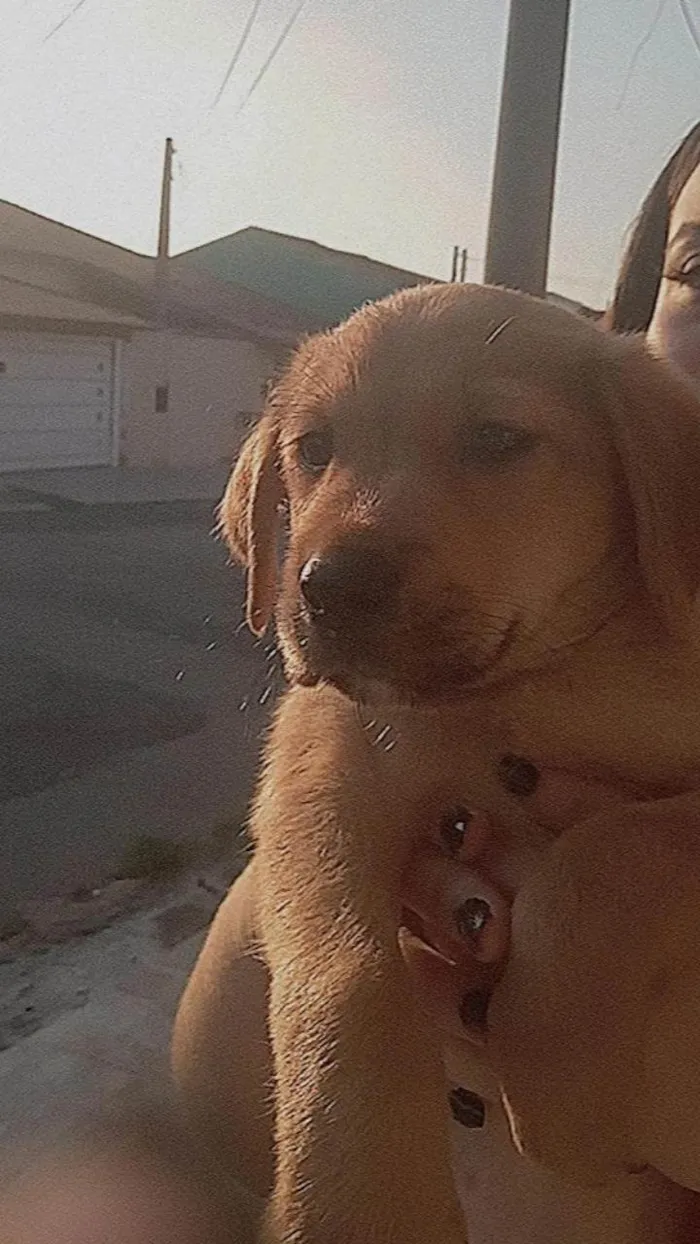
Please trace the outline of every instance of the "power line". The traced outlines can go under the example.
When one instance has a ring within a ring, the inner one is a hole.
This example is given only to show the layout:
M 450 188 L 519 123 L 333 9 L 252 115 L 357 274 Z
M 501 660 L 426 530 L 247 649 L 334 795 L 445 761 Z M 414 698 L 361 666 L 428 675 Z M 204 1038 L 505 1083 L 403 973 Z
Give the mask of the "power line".
M 210 112 L 219 104 L 247 42 L 262 4 L 262 0 L 254 0 L 254 2 L 245 25 L 238 43 L 216 95 L 210 107 Z
M 654 16 L 646 32 L 635 48 L 629 64 L 620 96 L 616 105 L 615 111 L 619 112 L 624 104 L 633 76 L 642 53 L 653 37 L 659 25 L 667 5 L 667 0 L 660 0 Z
M 280 51 L 294 27 L 306 4 L 307 0 L 299 0 L 297 5 L 271 50 L 237 110 L 235 115 L 239 115 L 246 106 Z
M 687 29 L 696 50 L 700 55 L 700 34 L 687 0 L 678 0 L 680 10 L 684 20 Z
M 42 41 L 44 44 L 48 41 L 62 29 L 79 10 L 83 7 L 87 0 L 78 0 L 72 8 L 49 32 Z

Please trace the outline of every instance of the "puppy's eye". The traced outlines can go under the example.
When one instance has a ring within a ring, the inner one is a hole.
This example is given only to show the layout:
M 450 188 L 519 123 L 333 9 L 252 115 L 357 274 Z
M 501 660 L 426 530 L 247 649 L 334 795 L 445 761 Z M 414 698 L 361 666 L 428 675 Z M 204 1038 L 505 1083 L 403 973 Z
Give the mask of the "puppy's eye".
M 489 469 L 493 469 L 508 465 L 527 456 L 535 447 L 537 443 L 536 434 L 520 426 L 500 421 L 490 421 L 474 424 L 465 429 L 462 438 L 460 457 L 461 465 Z
M 333 432 L 330 426 L 308 432 L 297 441 L 297 452 L 299 460 L 304 469 L 315 474 L 321 474 L 329 464 L 333 456 Z

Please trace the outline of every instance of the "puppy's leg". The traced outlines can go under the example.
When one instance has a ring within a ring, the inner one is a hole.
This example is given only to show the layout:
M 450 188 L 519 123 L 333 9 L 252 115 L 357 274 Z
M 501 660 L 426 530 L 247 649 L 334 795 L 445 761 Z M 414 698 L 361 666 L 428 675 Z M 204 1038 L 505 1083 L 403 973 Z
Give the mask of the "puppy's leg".
M 210 1136 L 215 1130 L 220 1148 L 227 1153 L 230 1167 L 262 1197 L 269 1195 L 273 1176 L 273 1144 L 272 1063 L 267 1035 L 269 975 L 258 942 L 255 920 L 255 864 L 253 860 L 236 881 L 216 915 L 178 1008 L 172 1043 L 172 1070 L 187 1113 L 195 1130 Z
M 270 1018 L 276 1077 L 277 1178 L 267 1221 L 268 1239 L 313 1244 L 427 1244 L 464 1244 L 465 1230 L 450 1172 L 449 1121 L 439 1043 L 417 1006 L 396 940 L 400 921 L 400 882 L 411 847 L 408 825 L 410 790 L 388 799 L 380 752 L 371 747 L 350 704 L 331 690 L 295 690 L 285 699 L 275 726 L 253 824 L 257 845 L 260 923 L 272 976 Z

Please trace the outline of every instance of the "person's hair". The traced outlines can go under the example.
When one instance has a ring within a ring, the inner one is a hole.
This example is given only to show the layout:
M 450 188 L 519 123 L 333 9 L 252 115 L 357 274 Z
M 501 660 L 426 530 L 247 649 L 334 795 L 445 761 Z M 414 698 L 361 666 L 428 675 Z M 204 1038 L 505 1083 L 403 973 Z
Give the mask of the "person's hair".
M 671 214 L 687 181 L 700 163 L 700 122 L 688 133 L 669 159 L 649 191 L 631 231 L 620 267 L 612 299 L 603 318 L 603 325 L 612 331 L 634 333 L 646 333 L 652 318 L 661 280 Z

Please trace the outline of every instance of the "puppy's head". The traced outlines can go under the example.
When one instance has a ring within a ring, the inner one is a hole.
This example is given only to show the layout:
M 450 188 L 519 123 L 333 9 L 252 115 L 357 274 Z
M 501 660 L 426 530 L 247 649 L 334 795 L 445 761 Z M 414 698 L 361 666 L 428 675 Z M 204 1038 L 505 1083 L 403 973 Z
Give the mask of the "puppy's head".
M 307 683 L 326 678 L 354 696 L 418 701 L 454 698 L 532 667 L 595 631 L 630 592 L 643 588 L 665 626 L 681 626 L 700 579 L 695 516 L 700 475 L 700 406 L 686 387 L 638 347 L 606 336 L 582 319 L 521 295 L 484 287 L 448 285 L 414 289 L 365 308 L 336 330 L 311 339 L 298 349 L 239 460 L 222 503 L 222 522 L 235 554 L 248 565 L 249 622 L 257 633 L 265 629 L 277 601 L 277 623 L 290 678 Z M 277 565 L 277 534 L 283 503 L 288 509 L 288 538 L 280 576 Z

